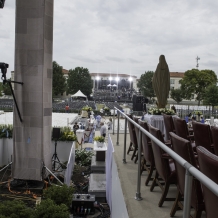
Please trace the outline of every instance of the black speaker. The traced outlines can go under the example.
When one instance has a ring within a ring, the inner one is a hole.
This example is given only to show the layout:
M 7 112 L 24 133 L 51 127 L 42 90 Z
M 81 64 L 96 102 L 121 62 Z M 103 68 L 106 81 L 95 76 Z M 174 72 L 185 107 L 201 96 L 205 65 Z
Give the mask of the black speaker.
M 144 96 L 134 95 L 133 96 L 132 100 L 133 98 L 133 111 L 143 111 L 143 105 L 145 100 Z
M 53 128 L 52 138 L 55 139 L 59 139 L 60 137 L 60 128 Z

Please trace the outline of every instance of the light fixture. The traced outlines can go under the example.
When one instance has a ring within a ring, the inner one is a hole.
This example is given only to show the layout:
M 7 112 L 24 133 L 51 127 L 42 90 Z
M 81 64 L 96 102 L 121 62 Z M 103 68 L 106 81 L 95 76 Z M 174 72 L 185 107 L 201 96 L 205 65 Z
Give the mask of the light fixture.
M 3 8 L 5 3 L 5 0 L 0 0 L 0 8 Z
M 127 79 L 131 82 L 133 80 L 132 77 L 130 77 Z
M 112 79 L 111 75 L 109 78 L 110 82 Z
M 97 75 L 96 80 L 100 80 L 100 77 L 98 76 Z
M 119 81 L 119 77 L 116 77 L 116 81 Z

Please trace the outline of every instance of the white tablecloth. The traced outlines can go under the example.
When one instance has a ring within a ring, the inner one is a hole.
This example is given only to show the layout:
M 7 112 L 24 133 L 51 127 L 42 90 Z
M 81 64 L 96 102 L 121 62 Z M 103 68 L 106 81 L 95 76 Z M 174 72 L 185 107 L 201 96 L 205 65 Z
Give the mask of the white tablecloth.
M 164 134 L 164 139 L 167 140 L 168 140 L 165 127 L 164 120 L 162 115 L 151 115 L 147 114 L 144 116 L 144 120 L 148 122 L 148 124 L 152 125 L 153 127 L 157 128 L 162 132 L 160 133 Z M 172 117 L 178 117 L 177 115 L 173 115 Z
M 147 123 L 153 126 L 154 127 L 159 129 L 164 136 L 164 137 L 166 141 L 166 131 L 164 123 L 164 120 L 162 115 L 151 115 L 147 114 L 144 116 L 144 120 L 148 122 Z

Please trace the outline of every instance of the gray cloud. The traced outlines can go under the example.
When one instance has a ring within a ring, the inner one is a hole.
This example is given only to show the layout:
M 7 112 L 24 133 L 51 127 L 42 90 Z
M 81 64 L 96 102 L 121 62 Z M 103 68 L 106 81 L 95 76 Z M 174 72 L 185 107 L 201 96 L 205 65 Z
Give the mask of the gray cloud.
M 123 0 L 100 1 L 92 0 L 87 1 L 73 0 L 54 1 L 54 27 L 53 58 L 66 69 L 74 68 L 78 66 L 87 67 L 90 72 L 105 72 L 124 73 L 131 72 L 139 77 L 143 72 L 151 70 L 155 71 L 160 55 L 164 54 L 170 69 L 170 71 L 183 72 L 196 66 L 196 55 L 201 56 L 200 67 L 206 67 L 218 72 L 218 67 L 216 63 L 217 53 L 218 48 L 217 39 L 218 31 L 217 26 L 218 14 L 216 11 L 218 7 L 218 2 L 213 0 L 195 2 L 187 0 L 181 1 L 173 1 L 169 0 L 161 1 L 135 0 L 137 1 Z M 14 60 L 14 32 L 15 0 L 7 0 L 4 9 L 0 11 L 1 40 L 0 49 L 6 52 L 0 54 L 0 61 L 10 62 L 10 70 L 13 70 Z

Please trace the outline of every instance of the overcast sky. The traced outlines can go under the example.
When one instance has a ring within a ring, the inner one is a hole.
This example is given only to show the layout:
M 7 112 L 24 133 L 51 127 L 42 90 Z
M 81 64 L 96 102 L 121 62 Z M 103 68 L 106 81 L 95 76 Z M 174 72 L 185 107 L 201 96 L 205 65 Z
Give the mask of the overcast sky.
M 155 71 L 157 65 L 161 54 L 165 55 L 170 71 L 171 72 L 184 72 L 189 69 L 196 68 L 196 57 L 200 56 L 199 69 L 211 69 L 218 73 L 218 1 L 212 0 L 203 1 L 187 0 L 54 0 L 54 26 L 53 59 L 66 69 L 72 69 L 78 66 L 84 67 L 89 69 L 90 73 L 122 73 L 135 75 L 139 78 L 145 71 Z M 14 49 L 15 27 L 15 0 L 6 0 L 4 9 L 0 9 L 0 62 L 7 62 L 10 66 L 9 71 L 14 70 Z

